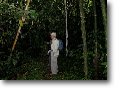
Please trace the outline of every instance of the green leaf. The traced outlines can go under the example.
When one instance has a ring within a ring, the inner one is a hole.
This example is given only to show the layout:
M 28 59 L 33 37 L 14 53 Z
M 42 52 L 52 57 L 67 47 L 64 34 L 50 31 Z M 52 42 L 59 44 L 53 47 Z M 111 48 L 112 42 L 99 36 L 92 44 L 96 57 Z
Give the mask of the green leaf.
M 0 10 L 0 13 L 2 13 L 2 10 Z
M 1 38 L 0 42 L 1 44 L 2 40 Z
M 31 12 L 32 17 L 35 18 L 36 18 L 36 15 L 35 10 L 30 10 Z
M 23 25 L 22 20 L 19 20 L 19 23 L 22 28 Z
M 20 2 L 20 7 L 22 7 L 22 0 Z
M 107 65 L 107 62 L 103 62 L 103 63 L 100 64 L 102 65 Z
M 17 60 L 14 59 L 13 61 L 13 65 L 16 65 L 17 64 Z
M 0 64 L 3 66 L 3 63 Z
M 103 74 L 107 73 L 107 69 L 105 69 L 103 73 Z
M 29 10 L 34 13 L 35 13 L 35 10 Z
M 17 12 L 18 15 L 23 14 L 24 14 L 25 11 L 23 10 L 21 10 Z
M 12 34 L 13 33 L 9 32 L 9 35 L 12 36 Z
M 25 14 L 27 15 L 32 12 L 28 11 L 25 11 Z

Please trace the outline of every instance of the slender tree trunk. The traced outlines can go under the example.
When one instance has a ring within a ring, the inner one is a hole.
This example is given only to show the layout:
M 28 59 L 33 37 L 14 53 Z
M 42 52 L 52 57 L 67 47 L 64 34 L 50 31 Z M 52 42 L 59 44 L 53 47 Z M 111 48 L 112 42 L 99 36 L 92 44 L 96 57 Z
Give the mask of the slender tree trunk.
M 64 0 L 65 8 L 66 20 L 66 57 L 68 54 L 68 48 L 67 50 L 68 42 L 68 36 L 67 23 L 67 11 L 66 0 Z
M 95 79 L 97 79 L 98 73 L 97 75 L 98 65 L 97 50 L 97 42 L 98 44 L 97 39 L 97 20 L 96 7 L 96 2 L 97 1 L 93 0 L 93 4 L 94 16 L 94 24 L 95 36 L 95 56 L 93 60 L 94 64 L 96 70 Z
M 81 24 L 81 28 L 83 41 L 83 51 L 84 63 L 84 67 L 85 77 L 87 80 L 88 72 L 87 59 L 87 49 L 86 36 L 85 25 L 85 21 L 84 16 L 85 18 L 84 14 L 83 5 L 83 0 L 79 0 L 79 6 L 80 10 Z
M 12 54 L 12 53 L 15 47 L 19 34 L 21 30 L 21 26 L 19 26 L 19 30 L 18 28 L 17 34 L 12 47 L 12 51 L 10 55 L 11 58 Z M 28 0 L 27 3 L 25 10 L 26 11 L 29 5 L 30 1 L 31 0 Z M 23 18 L 22 21 L 23 23 Z
M 105 4 L 105 0 L 100 0 L 102 12 L 103 20 L 104 29 L 105 33 L 105 46 L 107 50 L 107 13 Z

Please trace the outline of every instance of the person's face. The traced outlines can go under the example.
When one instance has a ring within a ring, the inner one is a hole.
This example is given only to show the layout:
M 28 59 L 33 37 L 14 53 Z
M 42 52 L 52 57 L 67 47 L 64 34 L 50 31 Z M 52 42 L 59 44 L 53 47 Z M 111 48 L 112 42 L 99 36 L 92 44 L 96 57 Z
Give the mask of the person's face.
M 52 40 L 53 39 L 56 37 L 52 35 L 50 36 Z

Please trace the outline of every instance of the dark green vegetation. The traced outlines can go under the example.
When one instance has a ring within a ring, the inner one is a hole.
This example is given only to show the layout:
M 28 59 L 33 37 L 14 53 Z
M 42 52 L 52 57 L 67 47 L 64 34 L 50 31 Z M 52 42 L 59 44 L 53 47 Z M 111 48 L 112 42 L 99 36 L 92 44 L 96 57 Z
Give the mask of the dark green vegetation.
M 107 78 L 107 22 L 107 0 L 66 0 L 67 8 L 67 18 L 68 40 L 68 55 L 66 58 L 66 20 L 65 7 L 64 0 L 0 0 L 0 79 L 5 80 L 15 80 L 13 79 L 22 80 L 55 80 L 53 79 L 62 80 L 95 80 L 93 79 L 102 80 L 106 80 Z M 48 58 L 47 56 L 48 46 L 44 44 L 44 41 L 50 41 L 50 34 L 53 30 L 57 33 L 57 37 L 63 41 L 64 45 L 63 49 L 61 50 L 59 55 L 58 60 L 59 73 L 55 76 L 50 76 L 50 67 L 48 67 Z M 25 17 L 25 21 L 23 23 L 22 17 Z M 28 9 L 25 11 L 26 5 L 28 5 Z M 20 35 L 16 38 L 17 33 Z M 26 1 L 30 1 L 29 5 Z M 21 28 L 20 32 L 16 32 Z M 15 44 L 13 43 L 16 39 Z

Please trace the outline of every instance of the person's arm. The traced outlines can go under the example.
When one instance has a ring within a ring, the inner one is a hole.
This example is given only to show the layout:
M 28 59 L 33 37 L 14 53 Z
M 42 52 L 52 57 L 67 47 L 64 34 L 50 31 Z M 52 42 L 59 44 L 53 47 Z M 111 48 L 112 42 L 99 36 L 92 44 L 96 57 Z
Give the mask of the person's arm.
M 49 42 L 45 43 L 48 45 L 50 44 L 51 46 L 51 43 Z
M 47 43 L 47 45 L 51 43 L 47 42 L 46 45 Z

